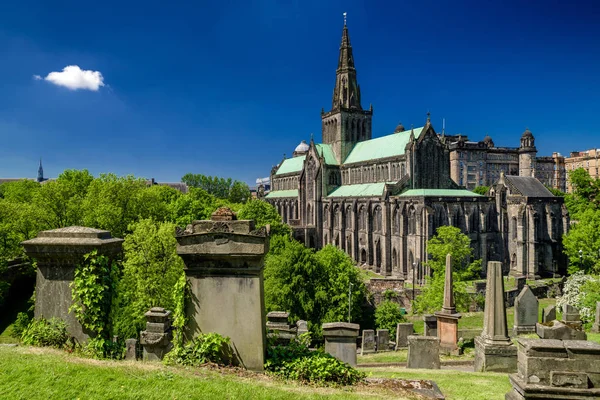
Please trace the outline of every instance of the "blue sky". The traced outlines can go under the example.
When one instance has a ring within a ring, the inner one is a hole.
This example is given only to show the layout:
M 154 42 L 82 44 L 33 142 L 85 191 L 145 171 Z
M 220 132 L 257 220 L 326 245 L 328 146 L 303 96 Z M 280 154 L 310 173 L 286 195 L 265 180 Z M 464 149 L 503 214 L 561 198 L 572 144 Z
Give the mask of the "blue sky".
M 518 146 L 521 133 L 529 126 L 535 136 L 539 156 L 600 146 L 598 120 L 600 108 L 600 7 L 592 2 L 526 1 L 301 1 L 289 0 L 185 2 L 146 1 L 58 2 L 21 0 L 0 2 L 0 177 L 36 177 L 38 158 L 43 157 L 46 176 L 54 177 L 66 168 L 88 169 L 95 175 L 104 172 L 152 177 L 160 181 L 177 181 L 187 172 L 233 177 L 250 183 L 263 176 L 311 132 L 320 140 L 320 110 L 330 108 L 343 21 L 342 12 L 348 12 L 348 24 L 364 107 L 374 104 L 373 136 L 391 133 L 399 120 L 406 126 L 421 126 L 430 110 L 434 127 L 439 131 L 444 117 L 448 133 L 462 133 L 477 141 L 490 134 L 498 146 Z M 43 78 L 70 65 L 101 73 L 104 86 L 73 91 Z

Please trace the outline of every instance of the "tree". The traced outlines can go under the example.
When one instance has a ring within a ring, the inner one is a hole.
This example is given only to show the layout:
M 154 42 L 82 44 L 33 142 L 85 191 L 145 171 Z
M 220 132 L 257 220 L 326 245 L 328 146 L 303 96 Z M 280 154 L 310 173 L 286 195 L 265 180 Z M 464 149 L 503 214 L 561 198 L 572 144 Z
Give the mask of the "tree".
M 233 183 L 230 189 L 228 198 L 230 202 L 235 203 L 244 203 L 251 199 L 251 193 L 249 188 L 247 184 L 236 180 Z
M 237 214 L 237 219 L 243 219 L 254 220 L 257 228 L 260 228 L 269 224 L 271 229 L 271 236 L 278 235 L 290 235 L 291 231 L 290 227 L 282 222 L 281 216 L 280 216 L 275 208 L 265 201 L 257 199 L 251 199 L 242 206 Z
M 361 307 L 366 295 L 366 289 L 357 269 L 346 254 L 331 245 L 327 246 L 317 253 L 298 242 L 286 236 L 278 236 L 272 239 L 271 251 L 266 258 L 265 269 L 265 301 L 268 311 L 281 310 L 287 311 L 293 320 L 303 319 L 307 321 L 312 332 L 318 335 L 321 331 L 321 324 L 325 322 L 343 321 L 347 320 L 349 283 L 352 283 L 352 320 L 357 321 L 361 315 Z
M 230 190 L 233 182 L 231 178 L 222 178 L 215 176 L 207 176 L 200 174 L 194 174 L 188 173 L 182 177 L 181 181 L 185 183 L 190 187 L 199 188 L 216 197 L 224 199 L 229 198 Z
M 427 285 L 415 301 L 413 305 L 413 313 L 418 313 L 439 311 L 443 304 L 443 297 L 445 281 L 445 265 L 447 253 L 452 255 L 453 282 L 453 289 L 456 306 L 459 311 L 467 311 L 469 303 L 469 297 L 466 291 L 466 286 L 463 281 L 470 279 L 478 275 L 481 268 L 481 260 L 476 260 L 469 262 L 473 254 L 469 238 L 461 232 L 459 228 L 448 226 L 442 226 L 437 229 L 436 235 L 428 241 L 428 252 L 431 258 L 427 263 L 432 271 L 432 276 Z
M 489 186 L 478 186 L 473 189 L 473 191 L 474 193 L 482 195 L 486 195 L 489 190 Z
M 116 334 L 124 338 L 137 336 L 144 326 L 145 320 L 144 314 L 149 308 L 158 306 L 173 310 L 175 305 L 172 292 L 183 271 L 183 262 L 176 252 L 177 242 L 174 235 L 175 231 L 175 225 L 167 222 L 156 222 L 150 219 L 144 219 L 131 225 L 131 233 L 126 236 L 123 246 L 125 259 L 123 265 L 123 274 L 118 286 L 118 295 L 114 320 Z
M 217 206 L 215 197 L 204 190 L 199 188 L 191 187 L 186 195 L 176 198 L 170 205 L 171 221 L 175 222 L 178 226 L 185 226 L 195 220 L 210 219 L 211 213 L 215 211 Z
M 600 273 L 600 210 L 589 208 L 580 213 L 579 218 L 579 222 L 571 227 L 570 231 L 564 235 L 563 240 L 564 253 L 569 257 L 569 273 L 573 273 L 580 270 L 589 273 Z
M 401 311 L 399 304 L 390 300 L 383 300 L 377 307 L 375 313 L 375 320 L 377 329 L 387 329 L 391 337 L 394 338 L 396 337 L 397 324 L 406 321 Z

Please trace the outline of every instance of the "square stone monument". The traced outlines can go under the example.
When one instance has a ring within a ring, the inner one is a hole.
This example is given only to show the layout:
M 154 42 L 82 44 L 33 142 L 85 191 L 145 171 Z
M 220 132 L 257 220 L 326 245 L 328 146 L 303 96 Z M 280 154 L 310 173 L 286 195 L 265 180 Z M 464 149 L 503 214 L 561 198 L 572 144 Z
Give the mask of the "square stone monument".
M 535 332 L 539 318 L 538 316 L 539 304 L 538 300 L 529 286 L 525 285 L 515 300 L 514 309 L 514 323 L 513 332 L 515 336 L 523 333 L 528 333 Z
M 192 298 L 187 307 L 188 323 L 186 327 L 186 338 L 190 339 L 201 333 L 216 332 L 231 339 L 231 345 L 234 355 L 234 363 L 251 370 L 262 371 L 266 346 L 266 329 L 263 275 L 264 259 L 269 247 L 269 237 L 266 229 L 255 230 L 254 222 L 250 220 L 236 220 L 234 212 L 226 208 L 219 208 L 208 221 L 195 221 L 187 227 L 183 234 L 177 236 L 177 253 L 184 260 L 186 276 L 191 289 Z
M 50 319 L 54 317 L 66 322 L 68 332 L 77 342 L 82 343 L 88 340 L 90 333 L 82 327 L 74 314 L 69 312 L 72 302 L 72 290 L 70 285 L 74 278 L 74 273 L 77 265 L 84 261 L 83 256 L 96 249 L 98 254 L 107 256 L 112 259 L 116 257 L 121 253 L 123 240 L 112 237 L 109 231 L 77 226 L 70 227 L 62 228 L 40 232 L 36 238 L 22 242 L 26 254 L 37 261 L 36 289 L 34 317 Z
M 357 363 L 357 339 L 360 326 L 357 324 L 342 322 L 335 322 L 333 323 L 326 323 L 322 325 L 322 329 L 325 342 L 325 351 L 341 361 L 349 364 L 353 367 L 356 367 Z
M 504 286 L 502 274 L 502 266 L 500 262 L 488 261 L 487 278 L 487 286 L 484 316 L 484 325 L 482 334 L 475 338 L 475 358 L 474 367 L 476 372 L 482 372 L 486 371 L 495 372 L 515 372 L 517 367 L 517 350 L 508 336 L 508 331 L 504 298 Z
M 458 349 L 457 345 L 458 339 L 458 321 L 462 315 L 456 311 L 453 292 L 452 259 L 451 254 L 447 254 L 446 261 L 445 272 L 444 303 L 441 311 L 435 313 L 437 320 L 437 335 L 440 340 L 440 350 L 444 353 L 457 353 Z

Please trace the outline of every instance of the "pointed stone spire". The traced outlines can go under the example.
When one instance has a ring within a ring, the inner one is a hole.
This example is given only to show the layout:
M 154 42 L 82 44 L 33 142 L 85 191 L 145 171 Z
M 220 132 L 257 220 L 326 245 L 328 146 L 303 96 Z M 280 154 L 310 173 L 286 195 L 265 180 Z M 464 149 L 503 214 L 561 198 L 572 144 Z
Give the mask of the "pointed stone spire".
M 409 140 L 412 142 L 415 141 L 414 128 L 414 127 L 411 123 L 411 132 Z
M 447 254 L 446 261 L 445 276 L 444 297 L 444 301 L 442 309 L 442 313 L 452 314 L 456 314 L 456 309 L 454 300 L 453 289 L 453 281 L 452 262 L 452 258 L 451 254 Z
M 43 175 L 42 158 L 40 157 L 39 165 L 38 169 L 37 182 L 41 182 L 45 180 Z
M 425 121 L 429 124 L 431 123 L 430 116 L 431 114 L 428 110 L 427 115 L 427 121 Z
M 356 77 L 356 72 L 352 50 L 347 25 L 343 26 L 342 38 L 339 52 L 338 67 L 336 71 L 336 84 L 334 89 L 332 105 L 332 110 L 339 110 L 340 108 L 349 109 L 355 109 L 362 110 L 360 99 L 360 89 Z
M 492 261 L 488 262 L 486 291 L 484 318 L 484 326 L 481 336 L 486 343 L 491 344 L 502 344 L 509 345 L 512 343 L 508 336 L 508 332 L 505 303 L 504 298 L 504 286 L 502 272 L 502 266 L 501 262 L 496 262 Z

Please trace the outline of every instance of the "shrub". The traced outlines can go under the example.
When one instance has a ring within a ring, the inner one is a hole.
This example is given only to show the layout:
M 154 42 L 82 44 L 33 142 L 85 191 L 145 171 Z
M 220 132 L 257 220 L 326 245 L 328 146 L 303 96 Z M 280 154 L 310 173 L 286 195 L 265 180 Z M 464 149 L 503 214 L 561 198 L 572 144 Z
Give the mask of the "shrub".
M 308 383 L 312 383 L 324 385 L 352 385 L 364 379 L 365 374 L 356 370 L 349 365 L 320 350 L 311 351 L 307 348 L 310 341 L 310 334 L 306 334 L 297 339 L 292 341 L 287 345 L 269 346 L 267 353 L 267 361 L 264 366 L 266 370 L 282 378 L 297 380 Z
M 597 285 L 598 278 L 590 275 L 586 275 L 583 271 L 578 271 L 568 277 L 564 285 L 563 291 L 563 295 L 559 297 L 556 304 L 558 308 L 562 308 L 567 304 L 577 308 L 580 312 L 581 317 L 584 322 L 593 320 L 593 316 L 595 309 L 595 303 L 592 304 L 593 300 L 593 296 L 587 296 L 585 287 L 587 285 L 589 289 L 593 289 L 595 283 Z M 589 299 L 586 303 L 586 297 Z
M 375 317 L 376 325 L 377 329 L 386 329 L 389 331 L 390 337 L 395 338 L 396 332 L 397 324 L 405 321 L 405 319 L 401 312 L 400 306 L 396 303 L 390 300 L 385 300 L 378 305 L 375 312 Z
M 23 332 L 21 338 L 24 345 L 45 346 L 60 348 L 66 344 L 69 338 L 66 328 L 67 327 L 65 322 L 56 318 L 52 318 L 48 320 L 43 318 L 39 319 L 33 319 Z
M 232 358 L 232 352 L 230 346 L 230 338 L 224 337 L 217 333 L 208 333 L 206 334 L 201 334 L 185 346 L 180 346 L 176 347 L 165 356 L 165 363 L 170 364 L 177 364 L 189 366 L 198 366 L 209 362 L 221 365 L 227 365 L 231 364 Z
M 10 335 L 15 338 L 21 338 L 24 331 L 26 330 L 32 319 L 28 313 L 23 312 L 19 312 L 15 321 L 12 326 L 12 331 Z

